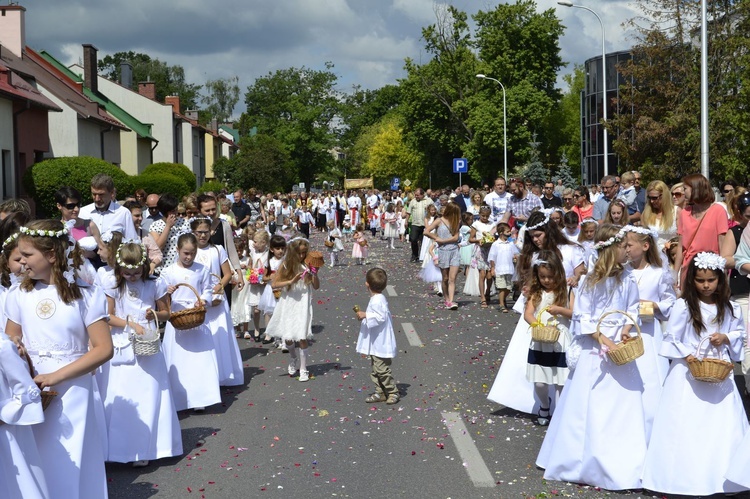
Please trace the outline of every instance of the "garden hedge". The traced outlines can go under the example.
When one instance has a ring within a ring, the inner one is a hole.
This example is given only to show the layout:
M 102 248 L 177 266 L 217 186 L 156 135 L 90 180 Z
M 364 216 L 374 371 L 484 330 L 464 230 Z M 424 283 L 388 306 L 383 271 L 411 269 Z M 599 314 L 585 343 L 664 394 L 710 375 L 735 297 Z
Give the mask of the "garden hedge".
M 141 172 L 141 176 L 144 176 L 156 174 L 167 174 L 182 179 L 188 188 L 190 193 L 196 191 L 197 182 L 195 174 L 186 165 L 175 163 L 161 162 L 149 165 Z
M 37 216 L 57 217 L 57 209 L 53 194 L 62 186 L 72 186 L 81 192 L 83 206 L 93 201 L 90 190 L 91 179 L 97 174 L 104 173 L 112 176 L 116 188 L 121 197 L 131 194 L 134 190 L 134 178 L 128 175 L 116 166 L 101 159 L 84 156 L 79 157 L 63 157 L 46 160 L 32 165 L 25 173 L 23 180 L 25 188 L 31 197 L 35 199 Z
M 220 193 L 223 189 L 226 189 L 226 185 L 218 180 L 212 180 L 206 182 L 198 189 L 198 193 L 202 194 L 210 191 L 216 194 Z
M 166 173 L 152 173 L 147 175 L 143 174 L 132 178 L 136 189 L 141 188 L 150 194 L 152 193 L 157 194 L 170 193 L 177 197 L 178 199 L 193 192 L 186 184 L 182 178 Z

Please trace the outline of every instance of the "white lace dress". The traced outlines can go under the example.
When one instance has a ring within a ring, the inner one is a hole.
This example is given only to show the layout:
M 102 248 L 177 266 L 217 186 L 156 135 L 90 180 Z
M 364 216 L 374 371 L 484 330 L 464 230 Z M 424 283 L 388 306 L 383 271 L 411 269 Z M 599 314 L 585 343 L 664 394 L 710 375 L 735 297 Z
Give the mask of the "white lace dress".
M 313 314 L 312 299 L 312 286 L 306 282 L 304 277 L 292 285 L 283 288 L 272 317 L 265 332 L 269 336 L 279 338 L 286 341 L 297 341 L 311 339 L 312 335 L 311 327 Z M 304 266 L 300 271 L 305 270 Z

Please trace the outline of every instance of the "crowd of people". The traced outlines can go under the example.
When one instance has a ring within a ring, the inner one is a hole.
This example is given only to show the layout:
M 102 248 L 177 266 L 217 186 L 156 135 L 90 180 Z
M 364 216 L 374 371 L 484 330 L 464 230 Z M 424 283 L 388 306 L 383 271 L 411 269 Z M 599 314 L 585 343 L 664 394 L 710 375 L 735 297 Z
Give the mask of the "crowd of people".
M 641 489 L 692 496 L 749 490 L 750 434 L 741 396 L 732 375 L 710 384 L 691 375 L 691 367 L 707 358 L 740 362 L 748 384 L 747 330 L 750 260 L 750 192 L 733 182 L 725 182 L 716 194 L 706 177 L 694 173 L 671 187 L 657 180 L 642 188 L 638 171 L 603 177 L 599 185 L 568 188 L 550 181 L 538 186 L 520 179 L 497 178 L 491 187 L 383 192 L 378 191 L 261 193 L 256 190 L 194 194 L 180 200 L 171 194 L 138 191 L 119 202 L 110 176 L 95 175 L 90 186 L 93 203 L 81 207 L 81 192 L 65 185 L 55 193 L 59 218 L 34 220 L 26 202 L 13 199 L 0 204 L 0 305 L 4 313 L 0 349 L 0 441 L 8 451 L 0 455 L 6 497 L 106 497 L 105 461 L 132 463 L 136 468 L 183 452 L 177 411 L 200 411 L 221 401 L 220 387 L 245 383 L 238 339 L 271 345 L 289 355 L 288 373 L 303 383 L 311 379 L 308 365 L 313 316 L 311 295 L 320 285 L 320 268 L 368 263 L 370 243 L 379 238 L 385 251 L 407 250 L 417 272 L 450 311 L 459 309 L 458 295 L 478 297 L 478 306 L 487 309 L 496 294 L 500 313 L 517 312 L 520 316 L 488 397 L 492 401 L 530 415 L 548 430 L 537 460 L 547 479 L 584 483 L 612 490 Z M 357 351 L 370 358 L 374 391 L 365 401 L 398 404 L 400 399 L 391 368 L 397 345 L 384 292 L 388 277 L 382 268 L 370 268 L 365 283 L 371 297 L 366 311 L 354 310 L 361 323 Z M 643 352 L 620 364 L 609 358 L 638 338 Z M 709 425 L 712 436 L 702 441 L 701 455 L 709 456 L 710 466 L 690 451 Z M 310 233 L 320 231 L 321 248 L 311 248 Z

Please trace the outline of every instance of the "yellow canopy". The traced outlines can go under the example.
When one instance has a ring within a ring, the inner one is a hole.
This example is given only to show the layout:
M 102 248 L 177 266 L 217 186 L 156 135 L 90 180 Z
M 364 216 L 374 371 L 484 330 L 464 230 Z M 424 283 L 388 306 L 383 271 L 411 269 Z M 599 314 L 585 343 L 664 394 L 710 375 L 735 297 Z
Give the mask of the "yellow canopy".
M 344 179 L 344 189 L 352 189 L 373 188 L 374 186 L 373 179 L 371 176 L 370 178 L 358 179 Z

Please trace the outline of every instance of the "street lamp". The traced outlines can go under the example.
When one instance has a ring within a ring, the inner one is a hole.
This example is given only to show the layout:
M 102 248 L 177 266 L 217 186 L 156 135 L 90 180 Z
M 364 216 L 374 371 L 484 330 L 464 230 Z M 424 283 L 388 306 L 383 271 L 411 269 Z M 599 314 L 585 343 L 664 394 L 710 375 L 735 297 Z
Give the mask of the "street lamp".
M 506 94 L 505 89 L 502 83 L 498 80 L 494 78 L 487 76 L 483 74 L 477 74 L 476 77 L 481 79 L 485 79 L 493 81 L 500 85 L 503 95 L 503 134 L 504 156 L 504 177 L 507 183 L 508 178 L 507 161 L 507 132 L 506 109 Z
M 606 124 L 608 118 L 607 107 L 608 109 L 607 94 L 607 81 L 605 39 L 605 29 L 601 18 L 595 11 L 587 7 L 581 5 L 577 5 L 568 0 L 559 0 L 557 3 L 562 6 L 583 9 L 590 12 L 595 15 L 601 25 L 602 35 L 602 51 L 603 95 L 603 120 Z M 603 130 L 604 152 L 604 174 L 605 176 L 609 175 L 608 162 L 608 133 L 606 127 L 602 124 Z

